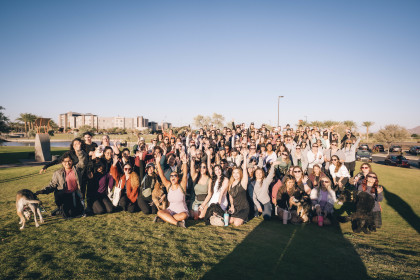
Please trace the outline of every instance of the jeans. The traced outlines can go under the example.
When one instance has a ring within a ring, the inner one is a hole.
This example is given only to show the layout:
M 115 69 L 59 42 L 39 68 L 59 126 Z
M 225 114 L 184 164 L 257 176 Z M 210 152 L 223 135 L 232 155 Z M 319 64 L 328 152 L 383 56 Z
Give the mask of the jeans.
M 272 206 L 271 202 L 265 203 L 267 204 L 262 204 L 258 202 L 260 207 L 261 207 L 263 211 L 262 213 L 264 220 L 270 220 L 271 218 L 272 210 Z M 259 214 L 257 205 L 254 205 L 254 209 L 256 216 Z

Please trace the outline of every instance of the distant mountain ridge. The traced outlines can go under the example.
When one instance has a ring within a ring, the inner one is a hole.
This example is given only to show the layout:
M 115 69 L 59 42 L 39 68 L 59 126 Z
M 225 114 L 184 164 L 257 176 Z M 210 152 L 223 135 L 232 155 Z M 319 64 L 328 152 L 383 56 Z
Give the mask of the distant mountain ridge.
M 417 127 L 410 129 L 409 128 L 410 133 L 415 134 L 420 134 L 420 126 L 417 126 Z

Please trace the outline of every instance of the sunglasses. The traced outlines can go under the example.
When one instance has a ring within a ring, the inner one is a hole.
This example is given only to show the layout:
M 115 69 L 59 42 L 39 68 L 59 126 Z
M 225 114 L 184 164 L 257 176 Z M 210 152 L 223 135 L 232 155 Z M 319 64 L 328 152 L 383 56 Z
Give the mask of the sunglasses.
M 319 146 L 316 145 L 314 145 L 312 146 L 317 148 Z
M 367 178 L 371 178 L 376 179 L 378 178 L 375 176 L 367 176 Z
M 293 173 L 299 173 L 303 172 L 299 170 L 297 171 L 293 171 Z
M 282 155 L 287 156 L 289 155 L 286 153 L 282 153 Z
M 172 178 L 173 177 L 178 177 L 178 175 L 174 174 L 173 174 L 169 176 Z
M 124 168 L 125 171 L 131 171 L 133 169 L 129 168 Z
M 332 159 L 332 161 L 339 161 L 336 159 Z
M 361 167 L 361 169 L 369 169 L 369 167 Z
M 322 183 L 330 183 L 330 181 L 326 180 L 321 180 Z

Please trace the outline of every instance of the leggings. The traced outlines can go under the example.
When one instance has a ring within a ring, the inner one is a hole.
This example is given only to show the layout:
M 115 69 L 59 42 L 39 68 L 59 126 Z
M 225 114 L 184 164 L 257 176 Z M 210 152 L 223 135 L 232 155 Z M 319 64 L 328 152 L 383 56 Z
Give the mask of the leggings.
M 98 214 L 111 213 L 114 211 L 114 207 L 108 196 L 104 195 L 99 195 L 94 199 L 93 203 L 92 208 L 94 214 Z
M 137 201 L 138 206 L 143 213 L 147 215 L 150 214 L 155 214 L 157 213 L 157 209 L 153 202 L 151 198 L 149 199 L 145 198 L 141 195 L 139 195 Z M 151 207 L 150 204 L 150 203 L 153 203 Z

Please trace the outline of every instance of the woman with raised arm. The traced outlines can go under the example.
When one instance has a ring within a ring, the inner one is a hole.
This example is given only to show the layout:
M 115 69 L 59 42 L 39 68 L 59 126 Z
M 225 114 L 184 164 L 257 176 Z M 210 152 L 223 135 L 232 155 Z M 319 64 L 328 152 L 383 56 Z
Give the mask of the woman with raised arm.
M 203 211 L 211 197 L 211 180 L 207 166 L 206 162 L 199 162 L 200 169 L 197 173 L 195 162 L 190 162 L 190 172 L 191 178 L 193 182 L 193 194 L 194 194 L 191 206 L 191 216 L 194 216 L 195 209 L 198 209 L 201 213 L 199 218 L 204 218 Z M 196 215 L 194 218 L 196 219 Z
M 156 164 L 158 173 L 163 185 L 167 189 L 169 206 L 166 210 L 159 210 L 156 217 L 155 222 L 161 220 L 177 226 L 186 228 L 185 221 L 188 217 L 188 210 L 185 199 L 185 196 L 187 184 L 187 159 L 185 154 L 181 155 L 182 165 L 182 170 L 183 176 L 181 182 L 179 182 L 179 176 L 177 172 L 171 172 L 169 181 L 165 176 L 162 169 L 160 164 Z M 161 158 L 161 154 L 156 154 L 156 162 L 160 162 Z
M 248 219 L 249 211 L 249 204 L 247 198 L 247 187 L 248 183 L 247 166 L 247 159 L 248 151 L 244 149 L 242 151 L 243 156 L 243 160 L 242 169 L 238 167 L 235 167 L 232 172 L 232 176 L 229 183 L 229 188 L 228 188 L 230 203 L 231 204 L 229 212 L 231 213 L 230 224 L 233 224 L 235 226 L 239 226 L 243 224 Z

